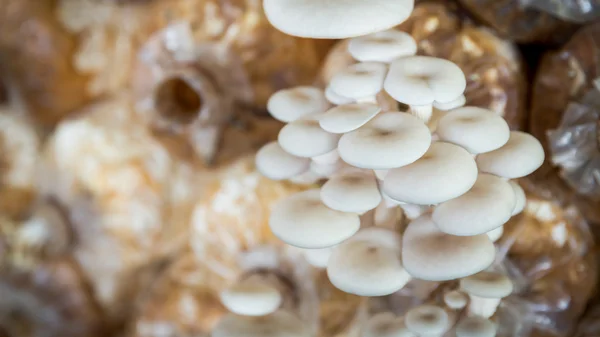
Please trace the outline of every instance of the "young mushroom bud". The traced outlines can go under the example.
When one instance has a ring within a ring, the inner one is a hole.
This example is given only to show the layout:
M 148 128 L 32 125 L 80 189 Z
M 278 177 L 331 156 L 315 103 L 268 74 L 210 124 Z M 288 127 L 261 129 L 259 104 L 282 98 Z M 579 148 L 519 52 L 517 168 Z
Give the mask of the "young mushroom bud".
M 360 62 L 378 62 L 389 63 L 398 58 L 402 57 L 415 55 L 417 51 L 417 44 L 411 35 L 405 32 L 394 29 L 382 31 L 364 36 L 357 37 L 350 40 L 348 46 L 348 50 L 353 58 Z
M 407 312 L 405 319 L 406 327 L 419 336 L 440 337 L 447 331 L 449 326 L 449 317 L 445 310 L 439 307 L 431 305 L 423 305 L 412 309 Z
M 483 317 L 474 316 L 472 317 L 465 317 L 460 320 L 456 326 L 455 331 L 456 337 L 495 337 L 497 329 L 495 324 L 489 320 Z
M 502 236 L 504 232 L 504 227 L 502 226 L 500 226 L 486 233 L 491 241 L 493 242 L 497 242 Z
M 383 184 L 383 192 L 394 200 L 406 203 L 422 205 L 428 205 L 437 204 L 458 197 L 471 189 L 477 179 L 477 167 L 471 154 L 462 148 L 453 144 L 441 142 L 434 142 L 423 156 L 411 164 L 391 170 L 385 177 Z
M 283 336 L 290 337 L 311 337 L 311 334 L 303 322 L 293 314 L 284 310 L 278 310 L 268 315 L 256 317 L 238 315 L 231 313 L 223 317 L 217 324 L 211 333 L 212 337 L 279 337 Z
M 541 166 L 544 161 L 544 151 L 539 141 L 532 136 L 526 133 L 518 131 L 511 131 L 509 139 L 507 143 L 496 150 L 478 155 L 476 159 L 477 165 L 481 172 L 489 173 L 506 178 L 511 179 L 523 177 L 533 172 Z
M 446 103 L 459 99 L 466 89 L 466 81 L 464 73 L 457 65 L 447 60 L 425 56 L 408 56 L 392 62 L 384 83 L 384 90 L 396 100 L 410 106 L 411 113 L 425 121 L 431 119 L 433 102 Z
M 467 305 L 468 301 L 468 295 L 461 291 L 457 290 L 446 292 L 443 296 L 444 303 L 451 309 L 458 310 L 463 309 Z
M 262 316 L 270 314 L 276 311 L 280 306 L 282 302 L 282 297 L 279 291 L 275 287 L 271 285 L 258 275 L 252 275 L 251 277 L 239 281 L 231 287 L 221 293 L 221 301 L 228 310 L 238 315 L 251 316 Z
M 334 286 L 343 291 L 361 296 L 384 296 L 395 292 L 402 288 L 410 279 L 410 275 L 405 271 L 400 262 L 401 238 L 397 233 L 383 228 L 371 227 L 358 232 L 355 236 L 337 246 L 333 251 L 328 262 L 327 273 L 330 280 Z
M 293 88 L 280 90 L 272 95 L 267 102 L 267 109 L 274 118 L 280 121 L 287 123 L 292 122 L 303 117 L 323 112 L 328 109 L 329 104 L 322 90 L 314 87 L 301 86 Z
M 286 243 L 296 247 L 313 249 L 333 246 L 349 238 L 357 232 L 360 226 L 360 220 L 357 213 L 346 213 L 330 209 L 321 201 L 319 189 L 313 189 L 292 195 L 278 202 L 273 208 L 269 221 L 269 225 L 274 235 Z
M 365 327 L 360 337 L 417 337 L 417 335 L 406 327 L 405 321 L 403 317 L 396 317 L 392 312 L 382 312 L 373 316 L 366 322 Z
M 515 207 L 512 213 L 513 216 L 520 213 L 524 210 L 526 203 L 526 195 L 522 187 L 515 181 L 509 181 L 510 184 L 515 194 L 516 200 Z
M 507 181 L 499 177 L 487 174 L 479 174 L 476 182 L 472 188 L 463 195 L 440 204 L 433 210 L 432 218 L 437 227 L 442 231 L 448 234 L 463 236 L 470 236 L 486 233 L 505 224 L 511 218 L 516 202 L 516 197 L 512 187 Z
M 342 96 L 350 98 L 356 101 L 374 103 L 378 102 L 376 96 L 383 88 L 384 81 L 387 71 L 387 67 L 385 64 L 376 62 L 365 62 L 352 65 L 334 75 L 329 84 L 332 90 Z
M 510 134 L 509 126 L 503 118 L 490 110 L 474 107 L 462 107 L 449 112 L 438 121 L 436 132 L 440 139 L 460 146 L 473 154 L 489 152 L 497 149 L 504 145 L 508 142 Z
M 308 116 L 292 122 L 282 128 L 278 136 L 278 142 L 284 151 L 299 157 L 316 157 L 330 152 L 336 149 L 339 140 L 341 135 L 330 133 L 322 129 L 319 124 L 319 118 L 315 116 Z
M 455 279 L 475 274 L 487 268 L 493 263 L 495 256 L 495 247 L 486 234 L 471 236 L 457 236 L 449 235 L 439 231 L 433 222 L 430 215 L 424 215 L 410 222 L 404 233 L 402 245 L 402 263 L 405 269 L 415 278 L 431 281 L 441 281 Z
M 470 315 L 474 315 L 489 318 L 494 314 L 502 298 L 511 294 L 513 290 L 513 285 L 511 281 L 506 275 L 497 272 L 483 271 L 460 280 L 460 286 L 462 290 L 469 294 L 470 301 L 468 309 Z
M 313 0 L 263 0 L 263 7 L 268 21 L 277 29 L 289 35 L 308 38 L 325 39 L 342 39 L 369 34 L 391 28 L 401 23 L 409 17 L 414 7 L 414 0 L 335 0 L 331 1 Z
M 376 179 L 373 173 L 369 172 L 356 172 L 352 173 L 343 173 L 335 175 L 324 184 L 321 189 L 321 199 L 326 206 L 337 211 L 362 214 L 377 207 L 382 199 L 381 195 L 378 188 Z
M 348 104 L 340 105 L 329 110 L 321 117 L 319 119 L 320 126 L 326 131 L 333 133 L 345 133 L 353 131 L 363 126 L 378 114 L 382 110 L 377 104 L 371 103 L 358 103 L 356 104 Z
M 289 179 L 305 172 L 310 168 L 310 159 L 295 156 L 285 152 L 277 142 L 271 142 L 262 147 L 256 154 L 255 164 L 258 171 L 264 176 L 272 180 L 282 180 Z
M 383 170 L 400 167 L 410 164 L 423 156 L 427 151 L 431 143 L 431 135 L 428 128 L 423 122 L 408 114 L 400 112 L 387 112 L 378 115 L 365 125 L 359 129 L 343 135 L 338 144 L 338 149 L 340 156 L 346 163 L 359 168 Z

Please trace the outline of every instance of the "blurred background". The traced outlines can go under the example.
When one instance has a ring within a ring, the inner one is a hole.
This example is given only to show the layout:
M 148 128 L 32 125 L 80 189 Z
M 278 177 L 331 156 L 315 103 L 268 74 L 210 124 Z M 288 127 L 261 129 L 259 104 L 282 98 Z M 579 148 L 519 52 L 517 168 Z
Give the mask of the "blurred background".
M 318 184 L 319 176 L 291 181 L 270 181 L 254 169 L 254 154 L 262 145 L 275 139 L 282 124 L 268 116 L 265 102 L 276 90 L 299 85 L 325 86 L 332 74 L 353 62 L 343 42 L 294 38 L 275 30 L 265 19 L 260 0 L 0 0 L 0 337 L 138 336 L 143 337 L 206 336 L 225 311 L 219 301 L 219 292 L 249 271 L 267 269 L 276 273 L 291 304 L 320 337 L 357 336 L 364 318 L 383 309 L 401 313 L 414 304 L 434 301 L 451 283 L 413 281 L 398 294 L 369 300 L 337 291 L 328 281 L 324 271 L 274 238 L 266 225 L 272 204 L 284 196 Z M 467 76 L 466 104 L 490 109 L 505 117 L 512 129 L 529 131 L 543 143 L 547 161 L 540 170 L 520 182 L 527 194 L 526 210 L 507 224 L 497 244 L 499 265 L 506 269 L 516 286 L 514 294 L 504 299 L 494 319 L 502 324 L 498 336 L 600 336 L 600 306 L 594 306 L 598 275 L 596 236 L 600 234 L 600 0 L 418 0 L 412 16 L 398 28 L 414 36 L 421 54 L 449 59 L 459 65 Z M 400 226 L 408 219 L 400 212 L 391 219 Z

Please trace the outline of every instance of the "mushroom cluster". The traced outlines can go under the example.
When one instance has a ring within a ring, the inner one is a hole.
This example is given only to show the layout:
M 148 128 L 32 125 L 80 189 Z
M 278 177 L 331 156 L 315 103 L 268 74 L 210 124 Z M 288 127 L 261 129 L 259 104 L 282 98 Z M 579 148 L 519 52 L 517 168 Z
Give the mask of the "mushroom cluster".
M 329 179 L 320 187 L 292 195 L 275 204 L 270 217 L 270 228 L 275 235 L 287 244 L 308 250 L 325 249 L 327 259 L 322 258 L 317 265 L 325 265 L 331 282 L 341 290 L 361 296 L 384 296 L 398 291 L 412 278 L 433 281 L 453 280 L 474 275 L 490 267 L 496 257 L 493 240 L 501 236 L 503 224 L 524 208 L 524 192 L 512 179 L 524 177 L 537 169 L 544 161 L 544 152 L 540 143 L 530 134 L 510 130 L 505 120 L 489 110 L 464 106 L 465 75 L 453 62 L 434 57 L 416 56 L 416 43 L 408 34 L 391 28 L 407 18 L 414 7 L 412 1 L 381 1 L 379 6 L 358 1 L 332 1 L 328 2 L 301 0 L 275 1 L 265 0 L 264 5 L 267 16 L 275 27 L 287 33 L 310 38 L 350 38 L 348 51 L 358 62 L 334 74 L 325 90 L 314 87 L 297 87 L 276 92 L 269 101 L 267 108 L 274 118 L 287 124 L 278 135 L 278 140 L 267 145 L 258 152 L 256 162 L 258 170 L 269 179 L 300 181 Z M 378 223 L 377 211 L 399 207 L 412 220 L 403 232 Z M 408 107 L 408 111 L 390 111 L 377 103 L 382 96 L 388 96 Z M 311 24 L 296 25 L 296 21 L 310 15 Z M 359 26 L 353 18 L 357 10 L 362 15 Z

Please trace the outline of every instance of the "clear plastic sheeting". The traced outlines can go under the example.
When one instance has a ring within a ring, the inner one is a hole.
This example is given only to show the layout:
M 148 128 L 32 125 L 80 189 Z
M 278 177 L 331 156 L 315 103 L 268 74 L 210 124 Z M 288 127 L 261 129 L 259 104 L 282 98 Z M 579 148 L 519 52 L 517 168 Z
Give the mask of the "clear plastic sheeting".
M 579 23 L 583 23 L 590 22 L 600 17 L 600 1 L 596 0 L 519 0 L 519 1 L 523 7 L 535 9 L 549 13 L 564 20 Z
M 548 137 L 552 163 L 560 168 L 560 173 L 564 180 L 580 194 L 596 197 L 600 197 L 600 91 L 593 89 L 583 98 L 581 103 L 574 102 L 569 104 L 557 129 L 548 131 Z

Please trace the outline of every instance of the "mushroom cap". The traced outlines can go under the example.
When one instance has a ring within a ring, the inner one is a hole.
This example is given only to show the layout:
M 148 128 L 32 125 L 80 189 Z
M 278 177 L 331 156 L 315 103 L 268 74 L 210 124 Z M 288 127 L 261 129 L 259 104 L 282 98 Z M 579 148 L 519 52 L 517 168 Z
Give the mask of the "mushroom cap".
M 326 206 L 334 210 L 362 214 L 377 207 L 382 199 L 375 176 L 372 172 L 354 172 L 348 173 L 336 174 L 321 187 L 321 199 Z
M 221 293 L 220 297 L 223 304 L 230 311 L 238 315 L 253 316 L 262 316 L 270 314 L 276 311 L 281 304 L 282 300 L 281 294 L 276 288 L 260 279 L 254 278 L 248 278 L 248 279 L 240 281 Z
M 403 266 L 413 277 L 430 281 L 442 281 L 456 279 L 477 273 L 487 268 L 493 263 L 495 256 L 495 247 L 486 234 L 471 236 L 454 236 L 439 231 L 433 222 L 430 215 L 423 215 L 410 223 L 404 233 L 402 247 L 402 254 Z
M 479 174 L 477 180 L 472 188 L 464 194 L 456 198 L 442 203 L 435 208 L 432 214 L 432 218 L 437 227 L 444 233 L 460 236 L 467 236 L 483 234 L 501 226 L 509 220 L 515 207 L 516 199 L 513 189 L 507 181 L 499 177 L 488 174 Z
M 409 114 L 400 112 L 387 112 L 378 115 L 365 125 L 359 129 L 343 135 L 338 144 L 338 149 L 340 156 L 344 161 L 353 166 L 366 169 L 387 169 L 400 167 L 412 163 L 426 153 L 431 143 L 431 135 L 426 125 L 419 119 Z
M 383 181 L 383 192 L 394 200 L 412 204 L 427 205 L 440 203 L 457 197 L 468 191 L 476 182 L 478 173 L 476 164 L 471 154 L 459 146 L 442 142 L 434 142 L 423 156 L 411 164 L 390 170 Z
M 476 274 L 463 278 L 459 281 L 461 289 L 471 295 L 484 298 L 503 298 L 511 294 L 513 290 L 513 282 L 505 275 L 499 272 L 483 271 Z
M 446 332 L 449 325 L 449 318 L 445 310 L 440 307 L 432 305 L 422 305 L 408 311 L 405 317 L 406 326 L 413 332 L 419 335 L 441 335 Z
M 314 267 L 319 268 L 326 268 L 330 257 L 334 247 L 326 247 L 328 248 L 314 249 L 302 249 L 303 254 L 308 263 Z
M 415 333 L 411 331 L 407 328 L 403 317 L 396 317 L 392 312 L 383 312 L 374 315 L 367 321 L 361 337 L 418 337 Z
M 212 337 L 311 337 L 311 333 L 307 329 L 306 324 L 290 312 L 283 310 L 279 310 L 269 315 L 257 317 L 245 316 L 238 315 L 231 313 L 224 316 L 216 325 L 211 334 Z
M 438 58 L 426 56 L 408 56 L 396 60 L 391 63 L 389 71 L 384 82 L 384 88 L 386 92 L 396 100 L 402 103 L 410 105 L 431 105 L 435 101 L 444 103 L 456 100 L 465 91 L 466 85 L 465 75 L 457 65 L 450 61 Z
M 457 98 L 451 101 L 442 103 L 440 102 L 434 101 L 433 106 L 435 108 L 438 110 L 443 111 L 447 111 L 458 108 L 463 107 L 466 103 L 466 98 L 463 93 L 463 95 L 461 95 Z
M 348 104 L 354 102 L 354 100 L 353 99 L 342 96 L 335 92 L 331 87 L 332 86 L 328 86 L 325 90 L 325 96 L 328 101 L 333 104 L 336 105 Z
M 322 129 L 319 125 L 318 117 L 307 117 L 291 122 L 282 128 L 278 136 L 278 141 L 283 150 L 293 155 L 300 157 L 313 157 L 325 154 L 332 151 L 336 148 L 341 135 L 333 134 Z
M 518 131 L 511 131 L 509 141 L 503 146 L 496 150 L 478 155 L 476 161 L 480 171 L 511 179 L 518 178 L 528 175 L 538 169 L 544 161 L 544 152 L 541 144 L 536 138 L 529 134 Z
M 393 230 L 386 228 L 375 226 L 373 227 L 369 227 L 362 229 L 349 239 L 346 241 L 366 241 L 371 242 L 381 247 L 398 251 L 399 254 L 401 250 L 401 238 L 398 233 Z
M 257 153 L 255 160 L 257 170 L 264 176 L 272 180 L 279 180 L 288 179 L 307 171 L 310 166 L 310 159 L 298 157 L 285 152 L 277 142 L 271 142 L 262 147 Z
M 463 292 L 458 290 L 454 290 L 452 291 L 446 292 L 443 296 L 444 302 L 449 308 L 454 309 L 460 309 L 464 308 L 467 304 L 468 300 L 468 295 Z
M 348 50 L 353 58 L 361 62 L 381 62 L 388 63 L 400 57 L 415 55 L 417 51 L 417 45 L 413 37 L 408 33 L 395 29 L 382 31 L 363 36 L 357 37 L 350 40 L 348 46 Z
M 328 108 L 329 104 L 323 91 L 319 88 L 306 86 L 301 86 L 288 89 L 284 89 L 276 92 L 269 99 L 267 103 L 267 109 L 274 118 L 280 121 L 287 123 L 294 121 L 302 117 L 323 112 Z
M 496 333 L 496 325 L 489 320 L 483 317 L 479 316 L 463 317 L 457 324 L 455 328 L 455 332 L 457 337 L 495 337 Z
M 405 271 L 400 262 L 400 235 L 388 230 L 379 233 L 387 238 L 374 239 L 375 234 L 371 233 L 363 238 L 352 238 L 342 243 L 334 249 L 330 257 L 327 268 L 328 277 L 334 286 L 345 292 L 362 296 L 384 296 L 395 292 L 402 288 L 410 279 L 410 275 Z M 380 244 L 383 240 L 390 241 L 395 239 L 395 247 Z
M 522 187 L 515 181 L 509 181 L 510 184 L 513 189 L 514 193 L 515 193 L 516 201 L 514 209 L 511 215 L 515 215 L 520 213 L 524 210 L 526 203 L 526 195 Z
M 358 99 L 376 96 L 382 90 L 385 77 L 387 70 L 387 65 L 376 62 L 364 62 L 351 65 L 334 75 L 331 80 L 329 86 L 334 92 L 342 96 L 354 99 Z
M 340 161 L 340 157 L 338 152 L 337 149 L 335 149 L 322 155 L 310 158 L 315 162 L 321 164 L 334 164 Z
M 312 160 L 310 164 L 310 170 L 316 174 L 323 178 L 328 178 L 339 172 L 343 171 L 343 170 L 347 165 L 343 161 L 339 161 L 331 163 L 320 163 L 316 161 Z
M 491 111 L 486 109 L 475 107 L 463 107 L 447 112 L 438 122 L 436 132 L 440 139 L 461 146 L 471 153 L 476 154 L 483 153 L 495 150 L 507 143 L 510 135 L 510 130 L 508 125 L 502 117 Z
M 486 233 L 491 241 L 494 242 L 498 241 L 502 236 L 504 232 L 504 227 L 502 226 L 500 226 Z
M 360 226 L 359 214 L 351 213 L 345 213 L 333 210 L 324 205 L 320 198 L 320 190 L 313 189 L 291 195 L 278 202 L 274 207 L 270 215 L 269 224 L 273 234 L 286 243 L 296 247 L 313 249 L 333 246 L 347 239 L 356 233 Z
M 354 103 L 352 104 L 346 104 L 337 106 L 327 111 L 319 120 L 320 127 L 327 131 L 333 133 L 346 133 L 357 129 L 364 125 L 379 113 L 381 109 L 377 104 L 371 103 Z
M 312 0 L 263 0 L 263 7 L 268 20 L 277 29 L 289 35 L 308 38 L 323 39 L 342 39 L 369 34 L 391 28 L 405 21 L 410 15 L 414 6 L 414 0 L 372 0 L 368 1 L 356 0 L 336 0 L 332 1 Z

